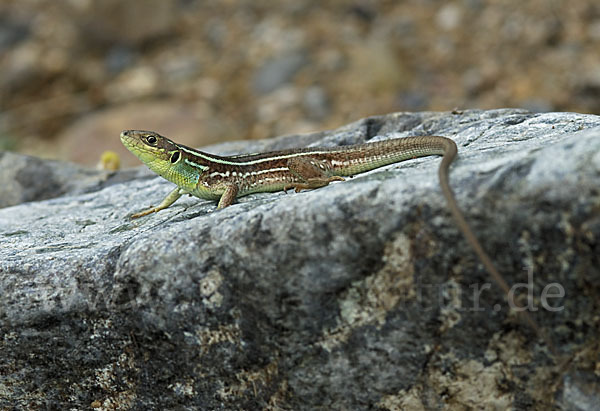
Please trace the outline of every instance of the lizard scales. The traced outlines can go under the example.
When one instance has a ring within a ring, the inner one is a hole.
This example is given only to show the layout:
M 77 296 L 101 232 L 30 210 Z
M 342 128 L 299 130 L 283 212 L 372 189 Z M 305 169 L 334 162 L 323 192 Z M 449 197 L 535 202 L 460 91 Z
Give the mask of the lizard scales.
M 230 205 L 236 197 L 258 192 L 273 192 L 295 187 L 297 191 L 306 188 L 317 188 L 337 180 L 387 165 L 422 156 L 452 154 L 452 159 L 456 154 L 456 144 L 446 137 L 428 136 L 411 137 L 387 140 L 371 143 L 337 147 L 302 148 L 255 154 L 231 156 L 219 156 L 202 152 L 174 142 L 154 132 L 133 130 L 127 130 L 120 135 L 124 145 L 154 172 L 177 185 L 182 194 L 190 194 L 204 199 L 219 200 L 219 209 Z

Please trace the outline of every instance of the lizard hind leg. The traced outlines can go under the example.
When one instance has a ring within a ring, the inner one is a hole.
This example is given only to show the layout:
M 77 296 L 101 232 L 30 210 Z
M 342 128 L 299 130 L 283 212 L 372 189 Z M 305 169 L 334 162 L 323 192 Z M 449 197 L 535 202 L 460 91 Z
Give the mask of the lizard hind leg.
M 222 194 L 218 203 L 217 209 L 221 209 L 229 206 L 233 204 L 237 196 L 239 189 L 237 185 L 233 184 L 228 184 L 223 194 Z
M 325 186 L 334 181 L 344 181 L 344 177 L 332 175 L 326 164 L 312 158 L 299 157 L 288 159 L 287 166 L 291 173 L 298 177 L 302 181 L 297 183 L 290 183 L 284 187 L 284 191 L 293 188 L 298 192 L 304 189 L 315 189 Z

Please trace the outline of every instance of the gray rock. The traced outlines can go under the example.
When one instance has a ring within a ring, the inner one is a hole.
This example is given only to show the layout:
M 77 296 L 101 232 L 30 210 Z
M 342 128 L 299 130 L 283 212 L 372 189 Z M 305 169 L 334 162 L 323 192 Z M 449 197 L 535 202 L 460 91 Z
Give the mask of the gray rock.
M 279 87 L 289 82 L 293 77 L 302 67 L 308 63 L 307 55 L 304 51 L 298 50 L 298 51 L 286 53 L 276 56 L 266 61 L 257 71 L 254 76 L 253 85 L 254 90 L 260 94 L 267 94 L 275 90 Z
M 89 169 L 74 164 L 42 159 L 30 156 L 16 154 L 11 152 L 0 152 L 0 208 L 11 206 L 31 201 L 38 201 L 63 196 L 67 194 L 78 194 L 93 191 L 97 191 L 103 187 L 141 177 L 151 175 L 143 170 L 129 170 L 119 173 L 114 173 Z
M 27 23 L 20 21 L 13 16 L 11 16 L 6 13 L 0 13 L 0 53 L 4 53 L 11 47 L 26 39 L 30 34 L 30 29 Z
M 330 106 L 327 95 L 322 87 L 316 86 L 312 86 L 307 88 L 303 97 L 303 106 L 308 118 L 315 119 L 323 119 L 330 113 Z
M 561 358 L 555 358 L 536 334 L 511 313 L 506 300 L 467 245 L 449 215 L 437 181 L 438 157 L 427 157 L 390 166 L 314 191 L 252 195 L 219 212 L 214 203 L 186 197 L 158 214 L 132 221 L 126 215 L 158 202 L 173 186 L 157 177 L 112 184 L 90 192 L 0 209 L 0 314 L 1 338 L 0 408 L 35 408 L 208 409 L 549 409 L 593 409 L 598 395 L 598 317 L 600 297 L 599 237 L 600 116 L 566 113 L 533 114 L 519 109 L 460 113 L 400 113 L 368 118 L 333 131 L 243 144 L 246 152 L 311 144 L 336 145 L 389 137 L 428 134 L 448 135 L 459 144 L 460 155 L 450 172 L 459 203 L 485 247 L 511 286 L 532 280 L 534 317 L 558 348 Z M 520 307 L 528 303 L 522 286 L 515 300 Z M 573 360 L 561 371 L 552 364 L 567 358 Z M 230 143 L 212 152 L 228 152 L 237 146 Z M 564 297 L 548 298 L 563 289 Z
M 135 59 L 136 55 L 134 51 L 129 47 L 121 45 L 117 45 L 110 48 L 105 58 L 105 64 L 108 71 L 113 75 L 118 73 L 130 66 Z

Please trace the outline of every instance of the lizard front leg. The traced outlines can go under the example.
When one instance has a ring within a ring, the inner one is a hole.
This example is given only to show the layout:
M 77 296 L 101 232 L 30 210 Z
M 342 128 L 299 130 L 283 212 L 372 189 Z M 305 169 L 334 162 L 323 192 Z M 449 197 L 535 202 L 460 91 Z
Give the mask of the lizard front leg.
M 168 207 L 181 197 L 181 195 L 187 192 L 177 187 L 168 194 L 162 201 L 158 206 L 149 208 L 149 209 L 131 215 L 132 219 L 141 217 L 153 213 L 157 212 Z
M 287 166 L 291 173 L 300 178 L 303 182 L 287 184 L 284 188 L 284 192 L 293 187 L 296 193 L 304 189 L 315 189 L 325 186 L 334 181 L 345 181 L 343 177 L 331 175 L 330 170 L 326 163 L 310 158 L 292 158 L 287 161 Z

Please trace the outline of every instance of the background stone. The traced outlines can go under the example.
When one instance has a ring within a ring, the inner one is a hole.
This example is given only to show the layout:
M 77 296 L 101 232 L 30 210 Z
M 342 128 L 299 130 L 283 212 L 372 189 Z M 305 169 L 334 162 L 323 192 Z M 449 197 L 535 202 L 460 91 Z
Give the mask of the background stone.
M 220 141 L 255 139 L 334 128 L 362 117 L 388 112 L 476 108 L 519 107 L 537 111 L 566 111 L 600 113 L 600 34 L 600 14 L 598 1 L 550 2 L 546 0 L 464 1 L 446 3 L 410 1 L 358 0 L 352 2 L 299 0 L 278 2 L 250 0 L 226 1 L 174 0 L 148 0 L 143 2 L 3 0 L 0 6 L 0 148 L 94 166 L 107 146 L 118 143 L 118 134 L 146 115 L 147 106 L 169 106 L 156 122 L 146 124 L 161 127 L 155 131 L 174 136 L 182 128 L 181 115 L 170 115 L 175 109 L 194 119 L 177 138 L 192 139 L 195 147 Z M 104 147 L 99 146 L 96 134 L 82 129 L 82 124 L 102 124 Z M 72 135 L 78 136 L 74 149 Z

